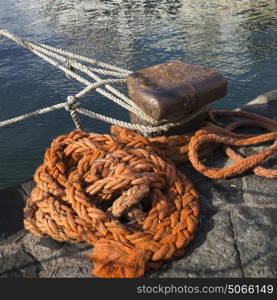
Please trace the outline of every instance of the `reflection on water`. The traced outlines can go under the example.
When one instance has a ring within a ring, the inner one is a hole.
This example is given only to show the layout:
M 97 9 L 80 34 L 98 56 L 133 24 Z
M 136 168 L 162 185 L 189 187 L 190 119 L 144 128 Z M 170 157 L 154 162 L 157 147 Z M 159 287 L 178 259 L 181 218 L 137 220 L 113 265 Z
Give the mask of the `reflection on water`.
M 234 108 L 264 92 L 277 88 L 277 35 L 276 31 L 277 13 L 277 2 L 272 0 L 235 0 L 231 1 L 215 0 L 211 1 L 177 0 L 139 0 L 135 1 L 121 0 L 100 1 L 82 0 L 0 0 L 0 27 L 26 38 L 46 43 L 129 69 L 135 70 L 170 60 L 178 60 L 214 68 L 222 72 L 229 79 L 229 88 L 228 95 L 213 105 L 219 108 Z M 63 74 L 24 49 L 7 40 L 0 40 L 0 76 L 1 96 L 0 105 L 1 111 L 0 120 L 4 120 L 13 116 L 63 101 L 67 95 L 77 92 L 81 88 L 80 84 L 66 78 Z M 0 187 L 7 186 L 30 178 L 42 159 L 44 149 L 55 136 L 67 132 L 73 128 L 70 118 L 65 112 L 60 111 L 15 125 L 0 129 L 1 146 L 0 151 Z M 127 113 L 101 96 L 93 94 L 84 100 L 85 105 L 93 110 L 127 120 Z M 85 120 L 85 127 L 97 132 L 108 132 L 109 126 L 99 121 Z

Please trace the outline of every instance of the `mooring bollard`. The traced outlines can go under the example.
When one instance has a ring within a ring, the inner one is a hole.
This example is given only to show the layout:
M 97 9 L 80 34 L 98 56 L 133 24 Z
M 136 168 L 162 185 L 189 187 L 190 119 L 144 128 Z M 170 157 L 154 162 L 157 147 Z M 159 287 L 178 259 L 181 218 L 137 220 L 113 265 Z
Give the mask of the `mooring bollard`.
M 130 97 L 143 111 L 154 119 L 158 121 L 166 120 L 166 122 L 172 122 L 179 121 L 187 117 L 194 112 L 205 106 L 209 103 L 225 96 L 227 89 L 227 81 L 225 77 L 217 71 L 201 66 L 183 63 L 179 61 L 171 61 L 169 62 L 143 69 L 133 73 L 128 76 L 128 92 Z M 174 135 L 196 130 L 203 125 L 207 112 L 202 112 L 191 120 L 185 124 L 170 128 L 165 135 Z M 130 119 L 132 123 L 150 125 L 149 123 L 143 120 L 138 116 L 130 112 Z

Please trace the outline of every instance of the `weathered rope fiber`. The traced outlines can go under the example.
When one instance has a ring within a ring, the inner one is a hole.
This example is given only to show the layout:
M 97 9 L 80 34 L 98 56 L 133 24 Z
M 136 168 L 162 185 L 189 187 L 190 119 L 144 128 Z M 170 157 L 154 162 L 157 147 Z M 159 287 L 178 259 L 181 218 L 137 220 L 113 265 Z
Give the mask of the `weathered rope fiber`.
M 193 238 L 198 221 L 198 197 L 197 193 L 185 175 L 176 169 L 175 165 L 166 159 L 163 154 L 144 137 L 137 135 L 136 139 L 123 139 L 109 135 L 91 134 L 76 130 L 65 136 L 60 136 L 53 141 L 50 148 L 46 151 L 43 165 L 39 167 L 34 176 L 36 186 L 27 202 L 24 224 L 26 229 L 39 236 L 48 235 L 57 240 L 78 242 L 85 241 L 95 246 L 91 257 L 95 263 L 93 274 L 100 277 L 137 277 L 143 275 L 146 267 L 155 267 L 158 262 L 183 254 L 184 248 Z M 120 129 L 115 127 L 114 133 Z M 110 204 L 108 209 L 103 208 Z
M 192 184 L 183 173 L 178 170 L 170 159 L 180 161 L 180 155 L 187 153 L 183 160 L 189 159 L 193 166 L 202 174 L 214 178 L 234 176 L 252 168 L 256 175 L 272 178 L 277 178 L 277 171 L 257 166 L 277 152 L 277 122 L 261 116 L 244 112 L 211 111 L 212 117 L 220 115 L 247 118 L 232 123 L 225 129 L 211 124 L 194 133 L 166 138 L 146 138 L 129 129 L 112 126 L 111 131 L 112 135 L 103 135 L 92 133 L 85 133 L 79 130 L 72 131 L 69 135 L 56 138 L 46 152 L 44 162 L 37 170 L 34 177 L 36 186 L 26 204 L 24 225 L 26 229 L 39 236 L 47 235 L 57 240 L 77 242 L 85 241 L 95 246 L 91 258 L 95 264 L 93 274 L 99 277 L 138 277 L 143 275 L 146 269 L 158 267 L 161 262 L 183 254 L 185 246 L 193 239 L 198 221 L 199 210 L 198 203 L 198 195 Z M 261 153 L 244 158 L 229 147 L 225 148 L 227 155 L 236 161 L 233 165 L 225 168 L 208 168 L 202 164 L 199 157 L 202 151 L 200 147 L 204 144 L 213 142 L 239 146 L 250 145 L 275 140 L 274 144 Z M 254 136 L 233 133 L 232 130 L 247 125 L 263 127 L 271 133 Z M 177 159 L 172 153 L 178 151 Z

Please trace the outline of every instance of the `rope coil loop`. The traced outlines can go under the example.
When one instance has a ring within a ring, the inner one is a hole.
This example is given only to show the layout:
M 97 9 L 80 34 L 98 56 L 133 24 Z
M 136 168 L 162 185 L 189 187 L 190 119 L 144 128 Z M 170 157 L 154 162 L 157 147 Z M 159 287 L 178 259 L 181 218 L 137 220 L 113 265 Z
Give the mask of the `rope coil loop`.
M 266 159 L 277 153 L 277 122 L 261 116 L 244 112 L 222 112 L 214 111 L 214 115 L 242 117 L 247 119 L 234 122 L 225 129 L 215 125 L 209 125 L 191 134 L 171 137 L 165 141 L 163 137 L 153 138 L 146 138 L 129 129 L 112 126 L 111 131 L 113 135 L 103 135 L 75 130 L 68 135 L 56 138 L 46 152 L 43 165 L 39 167 L 34 176 L 36 186 L 27 202 L 24 212 L 25 217 L 24 222 L 25 228 L 39 236 L 48 235 L 57 240 L 74 242 L 85 241 L 95 246 L 90 258 L 94 263 L 93 274 L 99 277 L 141 277 L 148 268 L 156 268 L 164 261 L 183 254 L 185 247 L 194 237 L 199 215 L 198 194 L 189 180 L 168 158 L 174 158 L 172 151 L 181 153 L 189 152 L 183 160 L 189 159 L 195 169 L 206 176 L 213 178 L 224 178 L 236 175 L 251 169 L 258 175 L 277 179 L 277 170 L 265 169 L 259 166 Z M 255 154 L 245 158 L 241 157 L 229 147 L 225 148 L 228 155 L 236 161 L 233 165 L 223 168 L 209 168 L 200 161 L 200 146 L 213 142 L 238 146 L 251 145 L 273 140 L 274 144 L 259 154 Z M 248 125 L 262 127 L 272 132 L 257 136 L 232 133 L 236 128 Z M 74 97 L 68 100 L 74 103 Z
M 198 131 L 189 141 L 188 154 L 188 158 L 195 169 L 202 174 L 211 178 L 226 178 L 238 175 L 250 170 L 252 170 L 256 175 L 268 178 L 277 178 L 277 170 L 263 168 L 259 165 L 276 154 L 277 152 L 277 121 L 268 118 L 257 114 L 243 111 L 209 111 L 211 112 L 213 120 L 215 116 L 236 117 L 244 118 L 244 120 L 236 121 L 228 125 L 225 129 L 221 127 L 213 125 L 208 126 Z M 208 167 L 201 162 L 199 155 L 199 150 L 203 145 L 212 143 L 227 145 L 223 148 L 228 157 L 235 161 L 232 165 L 222 168 L 218 168 Z M 260 144 L 269 141 L 273 141 L 273 144 L 261 152 L 244 158 L 229 147 L 225 147 L 230 145 L 235 146 L 247 146 Z M 259 127 L 269 131 L 269 133 L 257 135 L 241 134 L 232 133 L 232 131 L 240 127 L 244 127 L 246 126 Z
M 50 148 L 46 151 L 43 164 L 37 170 L 34 177 L 36 185 L 28 201 L 24 211 L 25 217 L 24 224 L 26 229 L 39 236 L 48 235 L 57 240 L 74 242 L 85 241 L 95 246 L 91 257 L 96 265 L 92 273 L 99 277 L 135 277 L 142 276 L 147 268 L 158 266 L 161 261 L 170 259 L 183 253 L 185 246 L 193 239 L 198 220 L 199 213 L 197 192 L 184 174 L 177 170 L 174 164 L 159 154 L 159 150 L 146 139 L 141 136 L 125 137 L 85 133 L 79 130 L 75 130 L 66 136 L 60 136 L 53 141 Z M 114 132 L 121 131 L 116 128 Z

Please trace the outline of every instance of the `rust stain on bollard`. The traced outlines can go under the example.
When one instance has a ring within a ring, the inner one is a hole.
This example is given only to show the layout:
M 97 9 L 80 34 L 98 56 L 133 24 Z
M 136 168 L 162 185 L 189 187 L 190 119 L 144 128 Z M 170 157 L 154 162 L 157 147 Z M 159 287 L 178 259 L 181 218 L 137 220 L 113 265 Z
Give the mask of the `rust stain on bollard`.
M 130 98 L 147 114 L 158 121 L 165 119 L 169 121 L 176 121 L 188 116 L 191 112 L 204 106 L 211 102 L 221 98 L 226 95 L 227 87 L 227 81 L 222 74 L 217 71 L 201 66 L 188 64 L 178 61 L 173 61 L 143 69 L 129 75 L 128 80 L 128 90 Z M 175 134 L 190 130 L 197 125 L 201 126 L 201 119 L 203 122 L 206 114 L 202 114 L 186 124 L 169 130 L 169 134 Z M 148 123 L 131 113 L 130 114 L 131 122 L 147 125 Z

